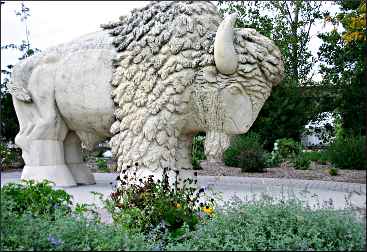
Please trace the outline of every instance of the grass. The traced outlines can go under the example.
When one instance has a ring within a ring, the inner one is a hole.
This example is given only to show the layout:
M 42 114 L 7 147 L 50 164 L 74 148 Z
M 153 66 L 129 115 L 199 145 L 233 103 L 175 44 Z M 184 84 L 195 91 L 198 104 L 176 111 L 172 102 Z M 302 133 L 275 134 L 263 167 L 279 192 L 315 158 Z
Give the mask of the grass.
M 302 153 L 305 158 L 311 161 L 317 162 L 321 164 L 326 164 L 328 162 L 328 158 L 329 159 L 327 154 L 326 151 L 311 151 L 309 152 L 304 152 Z

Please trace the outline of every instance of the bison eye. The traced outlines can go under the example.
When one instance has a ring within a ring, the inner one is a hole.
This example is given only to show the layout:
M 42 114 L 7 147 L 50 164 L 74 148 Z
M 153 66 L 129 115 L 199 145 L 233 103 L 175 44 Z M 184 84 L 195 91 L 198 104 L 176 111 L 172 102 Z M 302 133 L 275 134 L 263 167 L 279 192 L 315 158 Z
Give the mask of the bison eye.
M 235 86 L 231 86 L 229 89 L 230 93 L 234 95 L 240 94 L 241 93 L 241 89 Z

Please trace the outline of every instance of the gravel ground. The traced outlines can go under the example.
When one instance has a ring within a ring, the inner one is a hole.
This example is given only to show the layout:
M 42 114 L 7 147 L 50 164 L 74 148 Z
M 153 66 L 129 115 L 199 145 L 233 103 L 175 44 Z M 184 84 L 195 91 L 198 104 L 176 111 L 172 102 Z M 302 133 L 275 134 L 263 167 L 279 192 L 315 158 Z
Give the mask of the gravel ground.
M 284 162 L 280 167 L 266 168 L 265 167 L 264 172 L 241 172 L 241 169 L 236 167 L 229 167 L 222 164 L 215 163 L 215 164 L 204 161 L 201 164 L 202 170 L 198 170 L 198 175 L 209 176 L 231 176 L 252 177 L 275 178 L 292 178 L 296 179 L 317 180 L 329 181 L 342 182 L 359 183 L 366 184 L 366 170 L 356 170 L 338 169 L 338 176 L 331 176 L 328 172 L 331 166 L 332 165 L 322 165 L 312 162 L 309 170 L 297 170 L 292 167 L 289 162 Z

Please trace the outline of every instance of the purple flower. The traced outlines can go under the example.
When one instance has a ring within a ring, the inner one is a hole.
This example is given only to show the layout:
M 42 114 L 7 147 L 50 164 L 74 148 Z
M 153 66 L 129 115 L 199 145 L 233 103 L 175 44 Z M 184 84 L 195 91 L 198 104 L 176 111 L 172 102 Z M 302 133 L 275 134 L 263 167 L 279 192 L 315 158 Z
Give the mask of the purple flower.
M 56 237 L 51 235 L 48 236 L 48 241 L 54 246 L 58 246 L 62 244 L 62 241 Z

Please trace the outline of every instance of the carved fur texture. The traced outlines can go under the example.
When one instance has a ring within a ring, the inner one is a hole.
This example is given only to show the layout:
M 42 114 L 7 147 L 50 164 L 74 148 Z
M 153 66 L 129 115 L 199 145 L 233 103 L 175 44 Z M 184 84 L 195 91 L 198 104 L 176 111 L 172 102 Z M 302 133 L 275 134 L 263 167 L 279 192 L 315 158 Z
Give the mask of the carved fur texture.
M 140 167 L 152 169 L 168 167 L 174 168 L 181 154 L 176 153 L 183 128 L 187 120 L 196 121 L 199 129 L 222 133 L 220 107 L 213 114 L 195 111 L 194 118 L 188 116 L 192 111 L 194 102 L 204 96 L 207 101 L 218 96 L 218 92 L 232 84 L 240 83 L 249 95 L 255 112 L 252 116 L 254 120 L 271 91 L 272 86 L 276 85 L 281 79 L 283 74 L 283 67 L 280 52 L 273 42 L 251 29 L 235 29 L 235 47 L 239 60 L 237 73 L 227 76 L 217 73 L 215 66 L 213 52 L 215 34 L 219 25 L 222 20 L 215 6 L 209 2 L 171 2 L 154 2 L 143 8 L 133 10 L 129 16 L 120 17 L 119 21 L 101 26 L 114 36 L 114 43 L 119 56 L 113 61 L 114 71 L 111 83 L 113 87 L 112 98 L 115 104 L 115 121 L 111 127 L 112 138 L 110 142 L 113 154 L 118 160 L 118 168 L 123 169 L 138 162 Z M 202 110 L 206 105 L 197 104 L 196 110 Z M 217 134 L 222 138 L 224 134 Z

